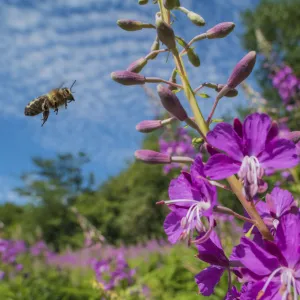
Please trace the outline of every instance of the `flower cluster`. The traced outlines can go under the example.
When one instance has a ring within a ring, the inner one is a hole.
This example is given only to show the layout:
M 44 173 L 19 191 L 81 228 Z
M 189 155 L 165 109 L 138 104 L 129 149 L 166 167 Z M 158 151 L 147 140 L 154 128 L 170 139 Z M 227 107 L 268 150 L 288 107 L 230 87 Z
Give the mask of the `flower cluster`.
M 125 259 L 124 255 L 121 252 L 117 257 L 99 261 L 95 261 L 93 264 L 93 268 L 95 272 L 97 280 L 104 290 L 109 290 L 113 289 L 117 286 L 123 281 L 126 281 L 127 285 L 131 285 L 134 281 L 135 269 L 131 269 Z
M 159 142 L 160 152 L 163 153 L 170 155 L 195 157 L 195 150 L 193 146 L 192 145 L 192 140 L 190 136 L 188 134 L 187 130 L 183 128 L 178 128 L 175 134 L 172 135 L 172 139 L 171 141 L 169 136 L 163 136 L 159 138 Z M 184 169 L 184 170 L 188 168 L 186 164 L 175 163 L 171 163 L 171 164 L 166 165 L 162 168 L 165 174 L 169 173 L 171 169 L 176 168 L 180 168 Z
M 201 27 L 205 25 L 204 19 L 199 15 L 181 6 L 179 0 L 154 1 L 159 4 L 159 11 L 155 17 L 155 25 L 132 20 L 122 21 L 122 29 L 131 31 L 151 28 L 156 30 L 157 37 L 149 53 L 142 59 L 136 61 L 125 70 L 111 73 L 112 79 L 123 85 L 139 85 L 147 83 L 160 83 L 156 88 L 162 105 L 171 118 L 166 120 L 143 121 L 137 125 L 137 130 L 146 133 L 163 127 L 174 120 L 184 122 L 197 133 L 200 141 L 199 153 L 195 155 L 188 154 L 188 146 L 183 147 L 184 151 L 178 152 L 160 139 L 161 151 L 139 150 L 135 152 L 136 158 L 147 163 L 165 164 L 165 170 L 169 170 L 173 163 L 181 163 L 190 164 L 190 168 L 185 167 L 179 176 L 171 181 L 169 187 L 169 200 L 161 200 L 156 203 L 166 205 L 170 211 L 165 220 L 163 226 L 170 243 L 174 244 L 186 239 L 188 245 L 194 244 L 197 248 L 197 258 L 211 265 L 194 276 L 200 293 L 206 296 L 211 296 L 224 271 L 228 273 L 228 291 L 225 299 L 297 299 L 300 294 L 300 213 L 292 194 L 286 190 L 268 185 L 266 178 L 277 171 L 285 172 L 296 168 L 299 163 L 299 158 L 296 144 L 299 140 L 300 132 L 291 132 L 287 135 L 282 135 L 278 125 L 270 116 L 264 113 L 251 113 L 242 121 L 235 117 L 232 125 L 223 121 L 212 127 L 214 113 L 222 97 L 233 97 L 237 95 L 237 87 L 252 73 L 256 60 L 256 53 L 252 50 L 236 64 L 226 83 L 202 83 L 195 89 L 191 87 L 184 64 L 184 54 L 194 67 L 200 67 L 200 59 L 191 46 L 196 42 L 206 39 L 224 38 L 234 30 L 234 24 L 230 22 L 221 23 L 195 37 L 189 42 L 175 34 L 171 24 L 171 9 L 183 12 L 192 23 Z M 245 234 L 240 230 L 241 238 L 239 243 L 232 249 L 230 257 L 226 255 L 218 236 L 218 231 L 222 228 L 220 214 L 225 214 L 243 221 Z M 174 58 L 175 66 L 169 80 L 156 77 L 146 77 L 139 74 L 149 61 L 167 50 Z M 274 75 L 273 84 L 279 91 L 284 101 L 288 102 L 299 90 L 299 80 L 294 76 L 289 68 L 285 67 Z M 209 117 L 205 120 L 195 97 L 202 88 L 213 88 L 217 93 Z M 240 214 L 218 203 L 217 188 L 229 190 L 243 206 L 244 214 Z M 190 105 L 193 115 L 189 117 L 177 95 L 177 91 L 183 91 Z M 234 280 L 244 285 L 239 291 L 234 284 Z M 164 44 L 167 48 L 159 50 L 160 43 Z M 227 179 L 228 185 L 218 181 Z M 176 81 L 180 76 L 181 84 Z M 179 52 L 178 47 L 184 47 Z M 178 146 L 175 141 L 172 145 Z
M 23 266 L 22 264 L 18 262 L 18 258 L 19 256 L 27 251 L 27 248 L 25 242 L 21 240 L 10 240 L 0 239 L 0 255 L 1 261 L 4 265 L 12 267 L 14 271 L 18 271 L 22 270 Z M 0 270 L 0 278 L 1 280 L 5 276 L 5 272 Z
M 273 86 L 277 89 L 280 96 L 285 104 L 288 104 L 295 101 L 292 101 L 294 97 L 299 97 L 300 89 L 300 79 L 296 77 L 292 70 L 289 66 L 284 65 L 277 71 L 275 73 L 272 77 L 272 82 Z

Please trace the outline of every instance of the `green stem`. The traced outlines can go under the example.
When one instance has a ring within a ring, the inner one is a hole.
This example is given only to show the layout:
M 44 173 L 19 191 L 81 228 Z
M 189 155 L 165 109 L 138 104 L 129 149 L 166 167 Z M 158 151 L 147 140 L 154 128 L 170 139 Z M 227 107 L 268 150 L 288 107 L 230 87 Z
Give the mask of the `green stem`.
M 196 123 L 205 137 L 209 130 L 209 125 L 205 121 L 196 100 L 195 95 L 189 83 L 189 81 L 184 65 L 180 56 L 178 52 L 177 48 L 171 50 L 172 51 L 176 66 L 180 76 L 185 94 L 189 102 L 193 112 L 195 119 Z M 239 200 L 249 215 L 264 238 L 268 240 L 274 240 L 272 235 L 258 213 L 253 202 L 254 201 L 247 201 L 243 194 L 243 188 L 241 183 L 234 175 L 226 179 L 230 185 L 232 190 Z M 160 9 L 162 16 L 167 15 L 167 11 L 162 4 L 162 0 L 158 0 L 160 5 Z M 167 20 L 167 18 L 164 19 Z
M 195 121 L 204 135 L 206 135 L 209 130 L 209 129 L 205 121 L 197 102 L 193 91 L 190 86 L 188 77 L 187 76 L 186 71 L 183 64 L 178 52 L 177 49 L 174 49 L 173 52 L 174 59 L 181 78 L 182 83 L 185 94 L 188 100 L 194 115 L 195 119 Z
M 244 196 L 242 192 L 242 184 L 234 175 L 227 178 L 232 190 L 236 195 L 247 212 L 262 235 L 265 239 L 273 241 L 273 237 L 269 230 L 261 218 L 256 209 L 253 201 L 248 201 Z

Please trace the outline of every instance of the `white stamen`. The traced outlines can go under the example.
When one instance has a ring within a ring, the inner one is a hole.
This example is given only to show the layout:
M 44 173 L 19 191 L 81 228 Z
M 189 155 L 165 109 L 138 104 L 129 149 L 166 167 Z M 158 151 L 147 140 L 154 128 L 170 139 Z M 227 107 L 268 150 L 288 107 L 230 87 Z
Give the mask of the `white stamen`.
M 192 199 L 177 199 L 173 200 L 168 200 L 163 202 L 166 204 L 172 205 L 172 204 L 176 205 L 176 203 L 186 203 L 190 206 L 185 216 L 181 219 L 180 224 L 183 229 L 182 233 L 181 238 L 184 239 L 188 236 L 192 236 L 194 228 L 196 228 L 199 232 L 204 231 L 205 228 L 201 220 L 201 212 L 209 209 L 211 206 L 210 202 L 200 201 L 199 201 Z
M 259 178 L 260 179 L 261 179 L 264 173 L 264 171 L 259 162 L 256 156 L 245 156 L 242 162 L 242 164 L 238 173 L 239 178 L 242 179 L 244 186 L 244 191 L 251 198 L 257 193 L 258 189 Z
M 282 299 L 287 299 L 287 295 L 291 295 L 292 287 L 294 290 L 294 300 L 297 300 L 297 296 L 298 296 L 296 283 L 294 275 L 294 270 L 289 268 L 284 267 L 280 267 L 273 271 L 264 285 L 262 289 L 263 292 L 265 292 L 267 288 L 275 276 L 280 272 L 281 272 L 280 278 L 281 282 L 281 284 L 285 287 L 285 291 L 283 295 L 282 294 Z

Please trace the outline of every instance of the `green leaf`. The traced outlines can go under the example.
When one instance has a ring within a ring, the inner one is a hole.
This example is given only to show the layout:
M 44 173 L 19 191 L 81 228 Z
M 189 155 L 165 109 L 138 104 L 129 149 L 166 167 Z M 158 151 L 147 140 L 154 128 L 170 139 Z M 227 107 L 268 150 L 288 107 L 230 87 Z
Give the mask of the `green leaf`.
M 217 123 L 224 122 L 224 119 L 212 119 L 212 123 Z
M 204 93 L 200 93 L 196 94 L 196 95 L 202 98 L 210 98 L 210 96 L 208 94 Z

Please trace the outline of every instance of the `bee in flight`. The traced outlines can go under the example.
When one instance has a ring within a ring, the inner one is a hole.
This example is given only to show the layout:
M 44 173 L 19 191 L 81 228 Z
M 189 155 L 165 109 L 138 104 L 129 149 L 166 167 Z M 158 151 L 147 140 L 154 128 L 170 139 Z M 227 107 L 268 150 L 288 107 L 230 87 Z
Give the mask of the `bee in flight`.
M 67 109 L 67 104 L 75 100 L 71 90 L 74 85 L 76 81 L 75 79 L 70 88 L 57 88 L 52 90 L 47 94 L 40 96 L 28 103 L 29 104 L 25 107 L 24 114 L 27 116 L 34 116 L 43 113 L 42 126 L 44 125 L 48 118 L 50 113 L 50 108 L 54 109 L 54 113 L 58 114 L 58 107 L 64 105 Z

